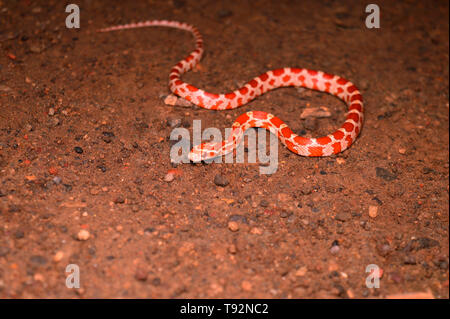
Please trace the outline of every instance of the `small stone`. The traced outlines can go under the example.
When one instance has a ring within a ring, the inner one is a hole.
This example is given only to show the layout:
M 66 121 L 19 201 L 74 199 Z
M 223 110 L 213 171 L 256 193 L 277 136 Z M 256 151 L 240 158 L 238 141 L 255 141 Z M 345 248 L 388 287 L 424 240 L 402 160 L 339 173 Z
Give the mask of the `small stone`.
M 84 229 L 83 229 L 79 231 L 77 235 L 77 239 L 81 241 L 85 241 L 89 239 L 90 235 L 89 231 L 88 231 Z
M 100 191 L 99 189 L 94 187 L 95 188 L 91 188 L 90 190 L 90 194 L 93 195 L 97 195 L 101 192 Z
M 267 200 L 263 199 L 262 201 L 261 199 L 260 206 L 265 208 L 269 206 L 269 204 Z
M 397 177 L 396 175 L 386 169 L 380 167 L 376 167 L 376 176 L 381 178 L 387 181 L 391 181 L 396 179 Z
M 139 280 L 140 281 L 146 281 L 148 277 L 148 271 L 140 267 L 137 268 L 135 275 L 135 279 Z
M 250 231 L 251 234 L 260 235 L 263 233 L 262 229 L 257 227 L 253 227 Z
M 64 252 L 60 251 L 58 251 L 53 257 L 53 261 L 56 262 L 58 262 L 62 260 L 64 256 Z
M 252 284 L 248 281 L 244 280 L 241 284 L 242 289 L 245 291 L 251 291 L 252 289 Z
M 228 185 L 229 184 L 229 180 L 224 176 L 220 174 L 217 174 L 214 178 L 214 183 L 219 186 L 224 187 Z
M 164 102 L 167 105 L 173 106 L 176 105 L 178 99 L 177 96 L 173 95 L 174 94 L 169 94 L 169 95 L 165 97 Z
M 7 255 L 10 251 L 9 247 L 4 246 L 0 246 L 0 257 L 3 257 Z
M 167 173 L 164 178 L 164 181 L 169 183 L 173 181 L 175 177 L 173 173 Z
M 302 267 L 298 269 L 295 273 L 295 276 L 300 277 L 304 276 L 305 275 L 307 271 L 307 267 L 306 266 L 302 266 Z
M 229 221 L 228 224 L 229 231 L 230 230 L 234 232 L 238 231 L 239 229 L 239 224 L 237 222 L 233 221 Z
M 74 146 L 74 151 L 79 154 L 82 154 L 84 151 L 81 147 L 77 146 L 75 148 Z
M 52 180 L 54 184 L 59 185 L 62 181 L 61 177 L 57 176 L 55 176 Z
M 341 165 L 345 163 L 346 162 L 344 158 L 342 158 L 338 157 L 337 159 L 336 157 L 336 162 Z
M 31 256 L 30 261 L 32 263 L 38 265 L 45 265 L 47 263 L 47 259 L 43 256 L 37 255 L 33 255 L 35 256 Z
M 413 255 L 408 255 L 406 256 L 405 256 L 404 260 L 404 264 L 409 265 L 413 265 L 417 264 L 416 259 Z
M 351 219 L 351 214 L 348 212 L 340 212 L 336 214 L 335 219 L 339 221 L 344 222 L 350 219 Z
M 228 246 L 228 252 L 232 254 L 236 254 L 237 253 L 237 249 L 236 245 L 232 244 Z
M 400 148 L 399 147 L 398 152 L 403 155 L 406 153 L 406 149 L 404 148 Z
M 49 107 L 48 114 L 48 115 L 53 116 L 55 114 L 55 110 L 52 106 L 50 109 Z
M 312 118 L 323 118 L 330 117 L 331 115 L 331 113 L 327 107 L 321 106 L 322 107 L 310 108 L 305 108 L 302 112 L 300 116 L 301 119 Z
M 35 281 L 44 282 L 44 278 L 42 274 L 38 273 L 34 274 L 33 278 Z
M 123 204 L 125 202 L 125 198 L 123 196 L 119 195 L 114 201 L 114 203 L 119 204 Z
M 374 218 L 376 218 L 378 214 L 378 206 L 369 206 L 369 217 Z
M 16 239 L 20 239 L 24 238 L 24 232 L 21 230 L 17 230 L 15 233 L 15 237 Z

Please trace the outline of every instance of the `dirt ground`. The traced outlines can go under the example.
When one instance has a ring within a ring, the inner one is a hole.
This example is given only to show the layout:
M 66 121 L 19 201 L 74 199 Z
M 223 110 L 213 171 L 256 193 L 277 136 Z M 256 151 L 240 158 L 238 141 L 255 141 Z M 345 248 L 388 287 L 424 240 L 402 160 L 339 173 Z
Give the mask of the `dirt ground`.
M 381 29 L 367 29 L 364 23 L 366 2 L 352 1 L 145 1 L 77 1 L 81 11 L 80 29 L 66 29 L 65 1 L 10 1 L 0 0 L 0 298 L 382 298 L 398 294 L 421 292 L 436 298 L 449 298 L 449 84 L 448 1 L 377 1 L 381 11 Z M 272 175 L 259 174 L 259 164 L 171 164 L 169 154 L 173 143 L 168 136 L 178 125 L 192 131 L 193 120 L 202 120 L 202 127 L 228 128 L 243 111 L 266 110 L 286 121 L 294 131 L 311 137 L 330 133 L 342 124 L 346 106 L 331 95 L 288 87 L 272 91 L 235 110 L 218 112 L 191 106 L 172 106 L 164 104 L 170 68 L 194 48 L 190 33 L 163 27 L 96 34 L 95 30 L 106 26 L 155 19 L 179 20 L 196 25 L 204 37 L 206 51 L 200 67 L 182 77 L 187 81 L 210 92 L 227 93 L 267 70 L 289 66 L 321 70 L 348 78 L 360 88 L 365 101 L 365 122 L 361 135 L 347 151 L 333 157 L 311 158 L 294 155 L 279 143 L 279 169 Z M 328 118 L 300 120 L 302 109 L 326 105 L 334 114 Z M 66 288 L 66 265 L 79 265 L 81 289 Z M 379 288 L 366 287 L 366 266 L 376 264 L 382 275 Z

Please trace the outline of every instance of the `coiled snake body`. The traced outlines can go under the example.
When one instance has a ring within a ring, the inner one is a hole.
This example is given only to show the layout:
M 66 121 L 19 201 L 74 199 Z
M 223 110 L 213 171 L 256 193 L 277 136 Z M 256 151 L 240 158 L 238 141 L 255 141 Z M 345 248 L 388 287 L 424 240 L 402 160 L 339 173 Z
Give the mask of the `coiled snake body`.
M 110 27 L 99 30 L 101 32 L 156 26 L 170 27 L 189 31 L 195 36 L 196 49 L 173 67 L 170 72 L 169 88 L 175 94 L 203 108 L 214 110 L 224 110 L 237 108 L 247 103 L 262 94 L 275 88 L 292 86 L 297 87 L 303 87 L 329 93 L 343 100 L 348 106 L 348 112 L 344 124 L 332 134 L 318 138 L 306 138 L 293 133 L 291 129 L 280 119 L 272 114 L 261 111 L 249 111 L 239 116 L 233 124 L 231 132 L 227 140 L 216 142 L 209 142 L 194 146 L 189 155 L 189 159 L 194 162 L 213 158 L 224 155 L 232 151 L 241 141 L 246 130 L 252 127 L 262 127 L 276 135 L 287 148 L 298 155 L 307 156 L 328 156 L 344 151 L 353 143 L 360 132 L 363 122 L 363 99 L 357 87 L 349 81 L 341 77 L 320 71 L 288 67 L 269 71 L 251 80 L 242 87 L 230 93 L 224 94 L 209 93 L 181 80 L 181 75 L 190 70 L 200 61 L 203 53 L 203 39 L 197 28 L 191 25 L 175 21 L 155 20 Z

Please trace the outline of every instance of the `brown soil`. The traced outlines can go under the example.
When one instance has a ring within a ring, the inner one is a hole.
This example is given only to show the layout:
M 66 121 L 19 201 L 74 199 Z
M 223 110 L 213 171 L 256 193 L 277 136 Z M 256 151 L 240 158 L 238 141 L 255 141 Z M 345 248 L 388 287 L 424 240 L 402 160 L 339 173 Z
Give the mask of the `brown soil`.
M 365 2 L 301 1 L 151 1 L 143 2 L 80 1 L 81 29 L 65 29 L 65 1 L 0 1 L 0 298 L 52 297 L 201 298 L 207 297 L 306 298 L 372 298 L 412 292 L 427 292 L 438 298 L 449 298 L 449 208 L 448 1 L 378 1 L 381 11 L 381 29 L 365 28 Z M 301 158 L 279 145 L 280 166 L 273 175 L 260 175 L 258 164 L 183 164 L 173 169 L 169 157 L 171 132 L 178 123 L 192 130 L 193 119 L 201 119 L 203 127 L 225 128 L 242 112 L 257 109 L 275 113 L 296 131 L 318 136 L 339 127 L 345 112 L 344 104 L 330 95 L 291 88 L 275 90 L 236 110 L 219 112 L 190 107 L 164 105 L 170 68 L 193 49 L 192 37 L 186 32 L 160 27 L 101 34 L 94 31 L 98 28 L 148 19 L 182 20 L 197 26 L 204 36 L 206 53 L 199 69 L 183 78 L 211 92 L 227 92 L 266 70 L 287 66 L 317 69 L 346 77 L 360 87 L 366 104 L 364 129 L 354 145 L 337 156 L 326 158 Z M 315 120 L 300 120 L 299 115 L 306 106 L 329 106 L 333 117 Z M 368 264 L 378 264 L 383 273 L 379 289 L 368 289 L 365 284 Z M 65 288 L 67 264 L 78 264 L 81 274 L 81 289 Z M 230 182 L 225 187 L 215 185 L 214 178 L 219 174 Z M 176 172 L 173 182 L 163 180 L 171 168 Z M 82 229 L 89 231 L 87 240 L 77 239 Z M 370 206 L 376 206 L 376 216 L 369 216 Z

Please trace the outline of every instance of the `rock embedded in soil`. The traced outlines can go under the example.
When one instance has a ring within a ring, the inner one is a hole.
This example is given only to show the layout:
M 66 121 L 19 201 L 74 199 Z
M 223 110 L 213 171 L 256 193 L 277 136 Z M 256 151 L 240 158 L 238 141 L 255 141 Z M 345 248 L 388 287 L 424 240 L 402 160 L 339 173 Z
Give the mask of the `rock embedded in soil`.
M 80 241 L 85 241 L 89 239 L 90 235 L 89 231 L 84 229 L 83 229 L 79 231 L 77 235 L 77 239 Z
M 224 176 L 220 174 L 217 174 L 214 178 L 214 183 L 218 186 L 224 187 L 228 185 L 229 184 L 229 180 Z
M 169 172 L 169 173 L 166 174 L 164 178 L 164 181 L 169 183 L 173 181 L 175 177 L 174 174 Z
M 387 181 L 392 181 L 398 178 L 397 177 L 397 176 L 391 172 L 386 169 L 380 167 L 376 167 L 376 176 L 381 178 Z
M 229 223 L 228 221 L 228 226 L 229 230 L 232 230 L 230 231 L 235 232 L 239 230 L 239 225 L 238 223 L 234 221 L 230 221 Z
M 30 257 L 30 261 L 32 264 L 39 265 L 45 265 L 47 263 L 47 259 L 43 256 L 39 255 L 34 255 Z
M 84 151 L 81 147 L 77 146 L 75 148 L 74 146 L 74 151 L 79 154 L 82 154 Z
M 4 246 L 0 246 L 0 257 L 3 257 L 7 255 L 10 251 L 9 247 Z
M 339 221 L 344 222 L 350 219 L 351 219 L 351 214 L 347 212 L 340 212 L 336 214 L 335 219 Z
M 378 214 L 378 206 L 369 206 L 369 217 L 374 218 L 376 218 Z

